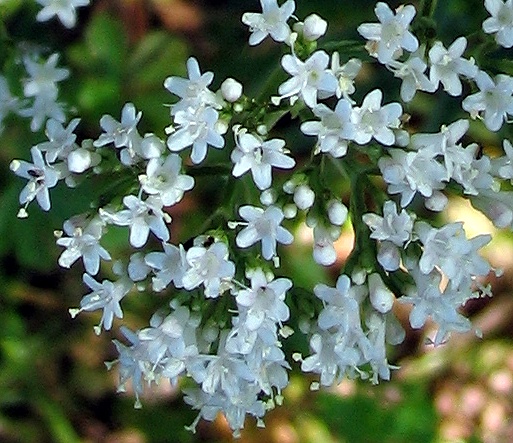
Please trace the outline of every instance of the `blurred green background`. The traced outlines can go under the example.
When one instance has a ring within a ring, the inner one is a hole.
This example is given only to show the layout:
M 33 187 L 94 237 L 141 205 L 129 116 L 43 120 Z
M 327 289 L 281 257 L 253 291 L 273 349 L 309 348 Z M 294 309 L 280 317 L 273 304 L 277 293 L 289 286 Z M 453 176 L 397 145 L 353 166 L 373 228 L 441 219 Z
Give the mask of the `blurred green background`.
M 143 410 L 134 410 L 131 394 L 116 394 L 116 371 L 108 372 L 103 363 L 116 357 L 111 340 L 119 336 L 116 330 L 95 337 L 92 327 L 99 317 L 85 313 L 72 321 L 67 309 L 78 305 L 85 289 L 81 283 L 81 264 L 64 273 L 56 264 L 60 251 L 52 232 L 62 227 L 63 220 L 88 208 L 89 188 L 71 192 L 62 186 L 52 190 L 52 211 L 43 214 L 33 203 L 28 220 L 17 219 L 18 194 L 24 184 L 8 170 L 12 158 L 29 159 L 30 146 L 45 140 L 42 133 L 31 134 L 26 120 L 10 115 L 0 140 L 0 442 L 119 442 L 134 443 L 231 441 L 231 433 L 221 417 L 213 423 L 201 423 L 195 436 L 184 429 L 196 416 L 183 402 L 177 390 L 166 385 L 146 393 Z M 425 331 L 408 331 L 405 343 L 390 353 L 392 362 L 401 366 L 390 382 L 376 386 L 347 380 L 334 390 L 312 393 L 309 389 L 309 379 L 293 371 L 284 406 L 268 414 L 265 430 L 257 430 L 250 419 L 239 441 L 288 443 L 321 442 L 436 442 L 440 441 L 513 442 L 513 244 L 511 234 L 499 233 L 485 252 L 493 265 L 504 268 L 504 277 L 492 281 L 495 298 L 469 302 L 464 310 L 484 332 L 484 340 L 470 334 L 456 337 L 438 349 L 424 346 Z M 118 118 L 123 104 L 131 100 L 144 113 L 139 132 L 152 131 L 162 136 L 170 120 L 166 105 L 173 99 L 163 87 L 163 80 L 170 75 L 185 75 L 185 60 L 191 55 L 197 56 L 202 70 L 215 72 L 214 90 L 228 75 L 242 81 L 249 96 L 260 92 L 280 57 L 281 48 L 269 41 L 251 50 L 247 44 L 248 31 L 239 20 L 243 12 L 260 10 L 258 1 L 220 0 L 94 0 L 89 8 L 80 8 L 78 26 L 68 31 L 55 20 L 39 24 L 33 21 L 39 7 L 28 0 L 0 0 L 0 64 L 14 94 L 21 95 L 22 65 L 11 57 L 14 43 L 61 53 L 60 65 L 71 69 L 71 77 L 62 83 L 60 99 L 69 105 L 69 116 L 80 116 L 79 139 L 99 136 L 98 120 L 105 113 Z M 296 16 L 303 18 L 314 11 L 329 21 L 327 40 L 357 39 L 356 26 L 363 22 L 374 22 L 373 2 L 365 0 L 297 0 Z M 446 46 L 458 36 L 472 34 L 487 15 L 480 0 L 448 0 L 440 3 L 436 15 L 438 34 Z M 404 109 L 412 115 L 411 125 L 430 132 L 463 116 L 459 101 L 440 94 L 433 96 L 419 95 Z M 397 100 L 399 82 L 381 68 L 367 67 L 358 78 L 356 101 L 377 85 L 383 89 L 386 101 Z M 179 227 L 179 241 L 195 231 L 212 208 L 196 197 L 178 206 L 173 216 L 187 218 L 187 226 Z M 142 295 L 128 298 L 124 306 L 127 325 L 142 327 L 162 301 Z M 454 199 L 448 212 L 448 220 L 465 220 L 468 234 L 493 232 L 493 227 L 461 201 Z M 324 274 L 312 261 L 307 250 L 299 250 L 287 269 L 300 280 L 305 278 L 304 268 L 311 283 L 336 276 L 336 267 Z M 479 122 L 472 122 L 470 134 L 492 152 L 504 137 L 511 137 L 507 128 L 495 138 L 486 133 Z M 106 238 L 108 250 L 122 253 L 127 234 L 114 231 Z M 342 262 L 352 244 L 350 231 L 337 245 Z M 311 148 L 311 140 L 298 139 L 294 153 Z M 298 122 L 291 121 L 277 128 L 291 135 Z M 407 322 L 407 311 L 398 309 L 397 315 Z M 497 55 L 510 58 L 510 50 Z M 209 196 L 212 184 L 203 190 Z

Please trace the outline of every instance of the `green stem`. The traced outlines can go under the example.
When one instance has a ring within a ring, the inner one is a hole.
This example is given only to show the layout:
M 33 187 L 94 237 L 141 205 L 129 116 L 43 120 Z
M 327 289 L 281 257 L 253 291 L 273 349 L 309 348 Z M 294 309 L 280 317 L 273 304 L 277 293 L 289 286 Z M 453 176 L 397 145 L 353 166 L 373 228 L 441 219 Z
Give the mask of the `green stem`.
M 422 3 L 420 10 L 420 15 L 423 17 L 432 17 L 436 9 L 437 5 L 437 0 L 424 0 Z

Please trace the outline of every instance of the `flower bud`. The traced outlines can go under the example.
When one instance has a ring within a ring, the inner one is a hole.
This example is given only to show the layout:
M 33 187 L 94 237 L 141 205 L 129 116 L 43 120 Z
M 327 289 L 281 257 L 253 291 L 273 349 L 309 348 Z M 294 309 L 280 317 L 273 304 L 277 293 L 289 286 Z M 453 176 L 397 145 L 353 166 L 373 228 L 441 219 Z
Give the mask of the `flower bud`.
M 276 195 L 273 189 L 267 189 L 262 192 L 260 196 L 260 201 L 263 205 L 268 206 L 274 204 L 276 200 Z
M 68 168 L 70 172 L 77 173 L 81 173 L 85 171 L 92 166 L 92 162 L 91 153 L 86 149 L 82 148 L 78 148 L 70 153 L 67 158 Z
M 235 102 L 240 98 L 242 94 L 243 88 L 242 84 L 232 78 L 228 78 L 221 84 L 221 92 L 224 99 L 231 103 Z
M 327 210 L 329 219 L 332 224 L 339 226 L 343 225 L 347 218 L 348 213 L 348 209 L 344 204 L 337 200 L 333 200 L 328 203 L 328 207 Z
M 295 217 L 297 214 L 297 209 L 296 205 L 292 204 L 288 204 L 283 207 L 283 209 L 284 217 L 287 219 L 291 219 Z
M 326 33 L 327 27 L 327 22 L 316 14 L 311 14 L 304 20 L 303 31 L 303 36 L 305 40 L 310 41 L 314 41 L 318 39 Z
M 315 198 L 315 194 L 311 188 L 307 185 L 299 185 L 295 190 L 293 199 L 298 208 L 304 210 L 308 209 L 313 206 Z
M 394 295 L 385 285 L 378 273 L 374 273 L 368 276 L 369 294 L 370 300 L 373 307 L 379 312 L 383 314 L 389 312 L 392 308 L 395 299 Z

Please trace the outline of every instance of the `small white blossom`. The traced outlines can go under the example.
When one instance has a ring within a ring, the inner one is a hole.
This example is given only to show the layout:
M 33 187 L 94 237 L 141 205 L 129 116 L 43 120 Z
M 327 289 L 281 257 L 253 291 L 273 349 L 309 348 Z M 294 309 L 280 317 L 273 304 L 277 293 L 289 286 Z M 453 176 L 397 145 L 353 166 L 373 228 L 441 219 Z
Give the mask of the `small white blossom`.
M 163 242 L 163 252 L 152 252 L 146 255 L 144 259 L 145 264 L 155 271 L 155 275 L 152 280 L 153 290 L 159 292 L 163 290 L 172 282 L 176 288 L 183 288 L 183 277 L 188 268 L 185 249 L 182 245 L 177 246 Z
M 356 129 L 354 139 L 357 143 L 362 145 L 370 142 L 372 138 L 386 146 L 394 145 L 395 139 L 394 129 L 398 129 L 400 125 L 400 118 L 402 114 L 402 106 L 398 103 L 390 103 L 381 107 L 382 96 L 383 97 L 381 89 L 375 89 L 366 95 L 362 103 L 361 107 L 354 108 L 352 116 Z
M 64 68 L 56 68 L 60 54 L 54 53 L 44 63 L 40 63 L 33 58 L 29 57 L 24 57 L 23 61 L 26 70 L 30 77 L 25 82 L 23 90 L 26 97 L 35 97 L 47 94 L 56 93 L 58 90 L 56 83 L 65 79 L 69 76 L 69 70 Z
M 405 62 L 401 62 L 394 60 L 390 62 L 387 66 L 394 74 L 395 77 L 402 79 L 402 82 L 400 91 L 401 99 L 405 102 L 410 102 L 413 98 L 417 90 L 429 92 L 433 92 L 438 88 L 429 79 L 424 72 L 426 71 L 427 65 L 425 61 L 421 57 L 422 52 L 424 49 L 422 46 L 419 50 L 412 54 L 410 56 Z
M 239 177 L 250 170 L 255 183 L 260 190 L 268 189 L 271 185 L 272 181 L 272 167 L 287 169 L 295 167 L 295 160 L 286 155 L 285 145 L 285 141 L 281 139 L 274 139 L 263 141 L 258 135 L 247 132 L 245 128 L 235 130 L 235 139 L 236 143 L 235 148 L 232 152 L 231 159 L 234 164 L 232 173 L 235 177 Z
M 498 44 L 506 48 L 511 48 L 513 45 L 513 0 L 484 0 L 484 6 L 491 16 L 483 21 L 482 28 L 485 33 L 491 34 L 495 34 L 495 39 Z
M 332 55 L 330 68 L 338 81 L 337 89 L 335 93 L 336 97 L 340 99 L 342 97 L 347 100 L 352 104 L 354 104 L 354 102 L 349 96 L 354 93 L 356 89 L 354 85 L 354 81 L 361 69 L 362 65 L 362 61 L 356 58 L 351 59 L 341 66 L 340 63 L 340 57 L 339 53 L 335 51 Z
M 22 160 L 13 160 L 10 165 L 10 169 L 17 175 L 28 180 L 28 182 L 21 192 L 19 198 L 20 204 L 25 206 L 35 199 L 43 210 L 48 211 L 51 206 L 49 193 L 49 189 L 56 185 L 60 177 L 59 172 L 52 167 L 47 165 L 40 150 L 34 147 L 31 150 L 33 164 Z
M 480 91 L 465 98 L 462 103 L 462 108 L 471 114 L 471 118 L 482 117 L 487 128 L 492 131 L 498 131 L 504 122 L 508 117 L 513 115 L 513 77 L 502 74 L 497 75 L 494 81 L 485 71 L 480 71 L 477 75 L 475 79 Z
M 111 257 L 107 250 L 101 246 L 99 242 L 103 234 L 104 228 L 104 222 L 98 217 L 88 220 L 83 216 L 76 216 L 64 222 L 63 229 L 66 237 L 61 236 L 56 240 L 57 245 L 63 246 L 66 248 L 62 253 L 58 261 L 59 265 L 69 269 L 81 256 L 83 261 L 86 272 L 91 275 L 97 275 L 100 265 L 100 259 L 111 260 Z
M 366 23 L 359 26 L 357 30 L 364 38 L 370 41 L 367 45 L 370 55 L 377 58 L 380 63 L 386 64 L 400 56 L 403 48 L 410 52 L 417 51 L 419 44 L 417 38 L 409 31 L 409 27 L 416 13 L 414 6 L 410 5 L 402 5 L 396 9 L 395 14 L 385 2 L 378 2 L 375 8 L 375 12 L 380 23 Z
M 437 88 L 441 81 L 445 91 L 452 96 L 458 96 L 462 94 L 462 84 L 459 76 L 462 75 L 468 78 L 475 78 L 478 72 L 478 68 L 473 59 L 467 60 L 462 57 L 467 45 L 467 41 L 465 37 L 459 37 L 446 49 L 440 41 L 435 42 L 429 52 L 430 70 L 430 80 Z
M 423 245 L 423 252 L 419 262 L 419 268 L 422 273 L 429 274 L 435 267 L 441 269 L 448 279 L 450 288 L 458 289 L 466 285 L 470 286 L 472 276 L 482 276 L 487 275 L 491 268 L 489 263 L 478 255 L 477 251 L 491 240 L 491 235 L 480 235 L 468 240 L 465 235 L 461 222 L 448 224 L 439 229 L 433 228 L 425 222 L 417 222 L 415 226 L 415 231 Z
M 426 149 L 420 150 L 416 152 L 408 152 L 398 149 L 391 149 L 387 151 L 391 157 L 385 156 L 379 159 L 378 164 L 384 179 L 388 184 L 388 192 L 391 194 L 401 194 L 401 206 L 405 207 L 410 204 L 413 198 L 417 192 L 427 198 L 431 197 L 436 190 L 444 189 L 445 185 L 443 182 L 446 178 L 446 169 L 434 159 L 437 155 Z
M 403 208 L 398 215 L 396 204 L 392 200 L 387 200 L 383 206 L 383 215 L 382 217 L 372 213 L 364 214 L 362 218 L 364 222 L 371 230 L 371 238 L 382 241 L 389 241 L 401 248 L 405 243 L 410 241 L 412 236 L 413 223 L 413 219 Z
M 171 217 L 162 211 L 162 202 L 160 198 L 155 196 L 150 196 L 144 201 L 133 195 L 128 195 L 123 198 L 123 202 L 127 209 L 111 214 L 105 210 L 100 210 L 100 214 L 105 221 L 120 226 L 130 226 L 130 244 L 134 247 L 138 248 L 143 246 L 147 242 L 150 231 L 154 233 L 161 241 L 169 241 L 169 231 L 165 223 L 171 221 Z
M 37 145 L 40 151 L 46 153 L 45 158 L 48 163 L 53 163 L 58 159 L 66 159 L 69 154 L 79 146 L 75 144 L 76 139 L 76 135 L 73 133 L 81 120 L 77 118 L 70 121 L 67 127 L 65 128 L 62 123 L 53 119 L 49 119 L 46 124 L 46 135 L 49 141 Z
M 409 270 L 415 281 L 415 286 L 408 295 L 399 298 L 399 302 L 412 304 L 413 308 L 410 313 L 409 320 L 412 327 L 416 329 L 422 327 L 430 316 L 439 327 L 434 342 L 435 345 L 442 344 L 451 332 L 466 332 L 471 329 L 471 325 L 470 321 L 458 312 L 458 308 L 468 300 L 473 295 L 454 290 L 449 287 L 443 292 L 440 291 L 441 274 L 435 270 L 427 274 L 421 272 L 415 267 Z
M 142 112 L 140 111 L 136 113 L 136 107 L 131 103 L 127 103 L 122 107 L 121 121 L 119 122 L 109 115 L 104 115 L 100 120 L 100 124 L 104 132 L 100 136 L 94 143 L 94 146 L 101 147 L 111 143 L 115 145 L 116 148 L 123 148 L 134 149 L 134 145 L 140 142 L 140 136 L 137 130 L 137 126 L 142 116 Z
M 280 225 L 284 218 L 283 212 L 277 206 L 269 206 L 264 210 L 255 206 L 246 205 L 239 208 L 239 215 L 249 224 L 236 236 L 236 244 L 241 248 L 246 248 L 252 245 L 258 241 L 262 241 L 262 256 L 268 260 L 276 255 L 276 243 L 289 244 L 293 242 L 293 237 L 291 233 Z
M 203 284 L 205 288 L 205 296 L 208 298 L 215 298 L 231 286 L 231 280 L 235 273 L 235 264 L 229 260 L 229 254 L 227 246 L 224 242 L 219 241 L 214 243 L 208 247 L 200 246 L 194 246 L 189 249 L 186 254 L 186 261 L 190 267 L 185 273 L 182 279 L 183 287 L 189 291 Z
M 294 0 L 287 0 L 282 6 L 278 6 L 277 0 L 259 0 L 262 8 L 262 13 L 245 12 L 242 17 L 242 22 L 250 28 L 251 35 L 248 42 L 252 46 L 256 45 L 263 41 L 269 34 L 274 41 L 283 42 L 289 38 L 291 32 L 287 22 L 294 12 L 295 8 L 295 4 Z
M 35 0 L 44 8 L 39 11 L 36 17 L 38 21 L 49 21 L 53 16 L 57 16 L 63 25 L 67 28 L 73 28 L 76 23 L 76 8 L 89 5 L 89 0 Z
M 278 89 L 281 98 L 300 96 L 308 107 L 313 108 L 317 103 L 318 98 L 326 98 L 335 95 L 338 85 L 337 77 L 328 69 L 329 57 L 325 51 L 320 50 L 315 52 L 304 62 L 294 55 L 287 54 L 282 57 L 281 63 L 284 70 L 292 76 L 292 77 L 280 85 Z
M 164 158 L 162 157 L 149 159 L 146 169 L 146 174 L 140 175 L 139 179 L 142 188 L 147 194 L 158 195 L 161 199 L 164 206 L 171 206 L 179 202 L 183 197 L 185 191 L 191 190 L 194 186 L 194 179 L 187 175 L 180 173 L 182 162 L 181 158 L 176 154 L 171 154 Z
M 318 142 L 319 150 L 324 153 L 328 153 L 337 158 L 344 156 L 347 152 L 349 141 L 353 140 L 356 136 L 356 129 L 352 119 L 352 107 L 350 102 L 345 99 L 340 99 L 333 111 L 324 104 L 319 104 L 312 109 L 314 115 L 321 121 L 309 121 L 302 123 L 301 130 L 304 134 L 318 137 Z
M 267 318 L 277 323 L 286 321 L 289 317 L 289 309 L 285 301 L 285 294 L 292 286 L 292 281 L 285 278 L 280 278 L 273 280 L 268 280 L 261 268 L 251 273 L 251 288 L 241 290 L 237 292 L 236 299 L 238 305 L 243 308 L 245 325 L 248 329 L 253 330 L 260 328 L 265 318 Z
M 170 150 L 174 152 L 180 151 L 192 145 L 191 159 L 194 164 L 199 164 L 204 160 L 207 154 L 207 148 L 209 145 L 215 148 L 220 149 L 224 147 L 224 139 L 218 132 L 216 126 L 219 115 L 217 111 L 211 107 L 202 108 L 195 110 L 191 108 L 187 111 L 178 111 L 174 117 L 174 123 L 179 126 L 176 131 L 170 134 L 167 140 L 167 145 Z
M 220 108 L 223 102 L 217 98 L 214 92 L 207 88 L 213 82 L 214 74 L 210 72 L 201 73 L 198 61 L 194 57 L 190 57 L 187 61 L 187 69 L 189 78 L 185 79 L 180 77 L 172 76 L 165 79 L 164 85 L 167 90 L 180 98 L 180 101 L 171 107 L 171 115 L 175 115 L 181 111 L 187 111 L 191 108 L 194 110 L 207 106 L 208 107 Z
M 80 304 L 79 311 L 71 310 L 73 316 L 83 311 L 94 311 L 99 309 L 103 309 L 102 317 L 98 326 L 97 331 L 102 327 L 106 330 L 111 330 L 114 317 L 122 318 L 123 314 L 120 303 L 123 298 L 133 287 L 133 283 L 128 279 L 123 277 L 119 280 L 115 282 L 104 280 L 100 283 L 90 276 L 87 272 L 83 276 L 83 282 L 93 291 L 83 297 Z

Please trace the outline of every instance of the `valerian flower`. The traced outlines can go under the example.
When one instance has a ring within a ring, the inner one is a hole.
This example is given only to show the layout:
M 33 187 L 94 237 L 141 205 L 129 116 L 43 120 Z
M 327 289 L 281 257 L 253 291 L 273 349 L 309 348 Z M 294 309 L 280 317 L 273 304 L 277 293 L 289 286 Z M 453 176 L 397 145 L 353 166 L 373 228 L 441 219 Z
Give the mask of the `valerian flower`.
M 287 169 L 295 167 L 295 160 L 286 154 L 285 145 L 285 141 L 281 139 L 274 139 L 263 141 L 258 135 L 248 132 L 245 128 L 241 128 L 235 131 L 235 137 L 236 145 L 231 155 L 231 159 L 234 164 L 232 173 L 235 177 L 239 177 L 250 170 L 255 183 L 260 190 L 264 190 L 270 187 L 272 182 L 272 167 Z
M 513 45 L 513 0 L 485 0 L 484 5 L 491 16 L 483 21 L 482 28 L 485 33 L 491 34 L 495 34 L 495 39 L 498 44 L 506 48 L 511 48 Z
M 294 12 L 295 8 L 295 4 L 294 0 L 287 0 L 282 6 L 278 6 L 277 0 L 260 0 L 262 9 L 262 13 L 245 12 L 242 17 L 242 22 L 250 28 L 251 34 L 249 41 L 250 46 L 256 45 L 263 41 L 269 34 L 274 41 L 283 42 L 287 40 L 291 32 L 287 22 Z
M 358 31 L 361 35 L 369 41 L 367 48 L 371 56 L 376 57 L 380 63 L 386 64 L 400 56 L 403 48 L 410 52 L 416 51 L 419 44 L 417 38 L 409 31 L 409 27 L 416 13 L 415 8 L 411 5 L 401 6 L 396 10 L 395 14 L 385 2 L 377 2 L 375 9 L 376 16 L 381 23 L 366 23 L 359 26 Z
M 293 242 L 293 236 L 288 230 L 281 226 L 284 216 L 280 208 L 272 205 L 264 209 L 248 205 L 239 208 L 239 213 L 248 225 L 236 236 L 236 245 L 242 248 L 246 248 L 261 240 L 262 245 L 262 256 L 268 260 L 276 255 L 276 243 L 289 244 Z

